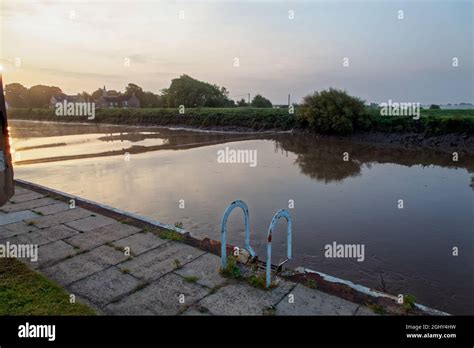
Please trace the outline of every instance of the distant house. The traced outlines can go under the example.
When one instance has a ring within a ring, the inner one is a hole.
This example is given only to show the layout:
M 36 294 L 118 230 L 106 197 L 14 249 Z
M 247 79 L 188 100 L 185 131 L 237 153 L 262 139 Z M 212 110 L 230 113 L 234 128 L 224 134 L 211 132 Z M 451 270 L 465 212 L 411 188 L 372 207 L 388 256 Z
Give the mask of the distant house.
M 140 100 L 136 97 L 134 93 L 132 95 L 120 94 L 116 96 L 108 96 L 104 85 L 103 94 L 101 97 L 97 99 L 95 103 L 97 108 L 140 108 Z
M 74 103 L 85 102 L 86 100 L 80 95 L 70 96 L 72 95 L 67 95 L 63 93 L 51 97 L 50 102 L 50 108 L 54 108 L 57 103 L 63 103 L 65 99 L 68 103 L 70 102 Z

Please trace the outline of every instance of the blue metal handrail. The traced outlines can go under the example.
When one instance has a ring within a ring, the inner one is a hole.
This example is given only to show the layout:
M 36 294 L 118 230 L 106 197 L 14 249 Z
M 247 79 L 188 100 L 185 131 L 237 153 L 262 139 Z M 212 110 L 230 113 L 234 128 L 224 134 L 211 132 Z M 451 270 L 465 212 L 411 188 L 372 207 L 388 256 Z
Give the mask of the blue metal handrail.
M 273 230 L 278 220 L 283 217 L 287 220 L 287 259 L 280 263 L 277 267 L 281 267 L 285 263 L 292 258 L 292 220 L 290 215 L 287 211 L 282 209 L 277 212 L 274 216 L 270 224 L 267 237 L 267 250 L 266 273 L 266 287 L 269 287 L 271 283 L 271 249 L 272 236 Z
M 245 229 L 245 248 L 250 254 L 253 259 L 257 256 L 253 250 L 250 245 L 250 235 L 249 212 L 246 203 L 241 200 L 236 200 L 229 205 L 225 211 L 222 219 L 221 228 L 221 264 L 222 268 L 226 268 L 227 262 L 226 243 L 227 221 L 230 214 L 236 207 L 240 207 L 243 211 L 244 215 Z

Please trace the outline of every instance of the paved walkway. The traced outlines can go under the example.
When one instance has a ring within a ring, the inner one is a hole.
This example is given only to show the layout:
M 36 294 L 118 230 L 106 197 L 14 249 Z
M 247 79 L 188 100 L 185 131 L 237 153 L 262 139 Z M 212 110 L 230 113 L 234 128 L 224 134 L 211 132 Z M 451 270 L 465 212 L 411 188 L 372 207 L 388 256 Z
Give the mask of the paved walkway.
M 16 194 L 7 204 L 0 208 L 0 244 L 35 244 L 39 246 L 37 262 L 25 261 L 32 267 L 63 286 L 79 300 L 91 306 L 101 314 L 146 315 L 362 315 L 374 314 L 369 308 L 356 304 L 308 287 L 278 278 L 278 287 L 268 291 L 252 287 L 244 280 L 235 280 L 222 277 L 219 272 L 220 257 L 183 243 L 160 238 L 156 234 L 80 207 L 70 208 L 68 204 L 39 193 L 16 186 Z

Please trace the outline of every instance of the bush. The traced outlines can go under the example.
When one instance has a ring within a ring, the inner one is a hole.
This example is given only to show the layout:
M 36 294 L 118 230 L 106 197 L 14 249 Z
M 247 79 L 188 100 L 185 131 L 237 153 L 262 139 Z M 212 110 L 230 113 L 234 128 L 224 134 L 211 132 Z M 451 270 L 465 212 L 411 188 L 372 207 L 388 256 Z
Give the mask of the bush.
M 350 96 L 344 91 L 330 88 L 329 90 L 324 90 L 305 97 L 298 113 L 298 119 L 311 129 L 319 133 L 336 134 L 348 134 L 354 131 L 368 127 L 369 117 L 366 113 L 363 101 L 358 98 Z
M 272 104 L 270 100 L 267 99 L 259 94 L 257 94 L 253 99 L 251 103 L 252 108 L 253 107 L 262 108 L 272 108 Z

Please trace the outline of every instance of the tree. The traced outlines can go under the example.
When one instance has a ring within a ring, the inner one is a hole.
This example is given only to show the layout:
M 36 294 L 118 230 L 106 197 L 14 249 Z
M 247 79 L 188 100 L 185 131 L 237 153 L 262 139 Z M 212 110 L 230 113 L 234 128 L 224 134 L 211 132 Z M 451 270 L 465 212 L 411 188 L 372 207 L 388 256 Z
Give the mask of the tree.
M 27 96 L 28 102 L 28 106 L 32 108 L 41 108 L 48 107 L 50 102 L 51 97 L 61 94 L 62 90 L 60 88 L 52 86 L 37 85 L 32 87 L 28 91 Z
M 106 95 L 109 96 L 117 96 L 121 93 L 119 91 L 113 90 L 108 90 L 107 92 L 106 90 Z
M 248 106 L 248 105 L 244 98 L 243 98 L 237 102 L 237 106 L 240 107 L 244 107 Z
M 187 75 L 181 75 L 179 78 L 173 79 L 169 88 L 163 90 L 163 97 L 164 101 L 168 107 L 176 107 L 180 105 L 184 105 L 188 107 L 218 107 L 233 106 L 234 102 L 228 98 L 228 91 L 223 87 L 221 87 L 197 80 Z
M 140 101 L 142 103 L 144 102 L 143 98 L 144 96 L 144 92 L 142 88 L 135 84 L 131 83 L 130 83 L 126 86 L 125 90 L 125 94 L 129 96 L 130 96 L 134 94 Z
M 251 105 L 252 107 L 263 108 L 271 108 L 272 106 L 272 105 L 271 101 L 263 97 L 262 95 L 258 94 L 252 99 Z
M 149 108 L 153 108 L 162 107 L 162 101 L 160 96 L 153 93 L 154 92 L 146 91 L 148 92 L 144 92 L 141 102 L 141 107 Z
M 98 88 L 98 89 L 94 91 L 91 95 L 91 100 L 94 101 L 98 99 L 103 96 L 103 91 L 105 91 L 101 88 Z
M 90 96 L 90 100 L 95 101 L 104 95 L 104 88 L 99 88 L 93 92 L 92 93 Z M 106 90 L 106 96 L 117 96 L 121 93 L 119 91 L 113 90 Z M 87 92 L 83 92 L 83 94 L 85 93 Z
M 440 106 L 435 104 L 431 104 L 430 107 L 430 109 L 440 109 Z
M 328 133 L 347 134 L 358 128 L 364 127 L 369 121 L 368 116 L 365 110 L 364 102 L 358 98 L 350 96 L 344 91 L 331 88 L 328 90 L 324 90 L 304 97 L 303 102 L 297 114 L 300 121 L 311 129 L 321 133 Z
M 83 92 L 78 94 L 84 101 L 93 101 L 92 96 L 86 92 L 84 90 Z
M 150 91 L 145 91 L 137 85 L 132 83 L 129 83 L 126 88 L 125 94 L 130 96 L 134 94 L 140 101 L 140 106 L 145 108 L 149 108 L 162 107 L 163 105 L 162 97 Z
M 5 85 L 5 99 L 9 106 L 13 107 L 22 108 L 28 107 L 28 89 L 22 85 L 18 83 L 13 83 Z

